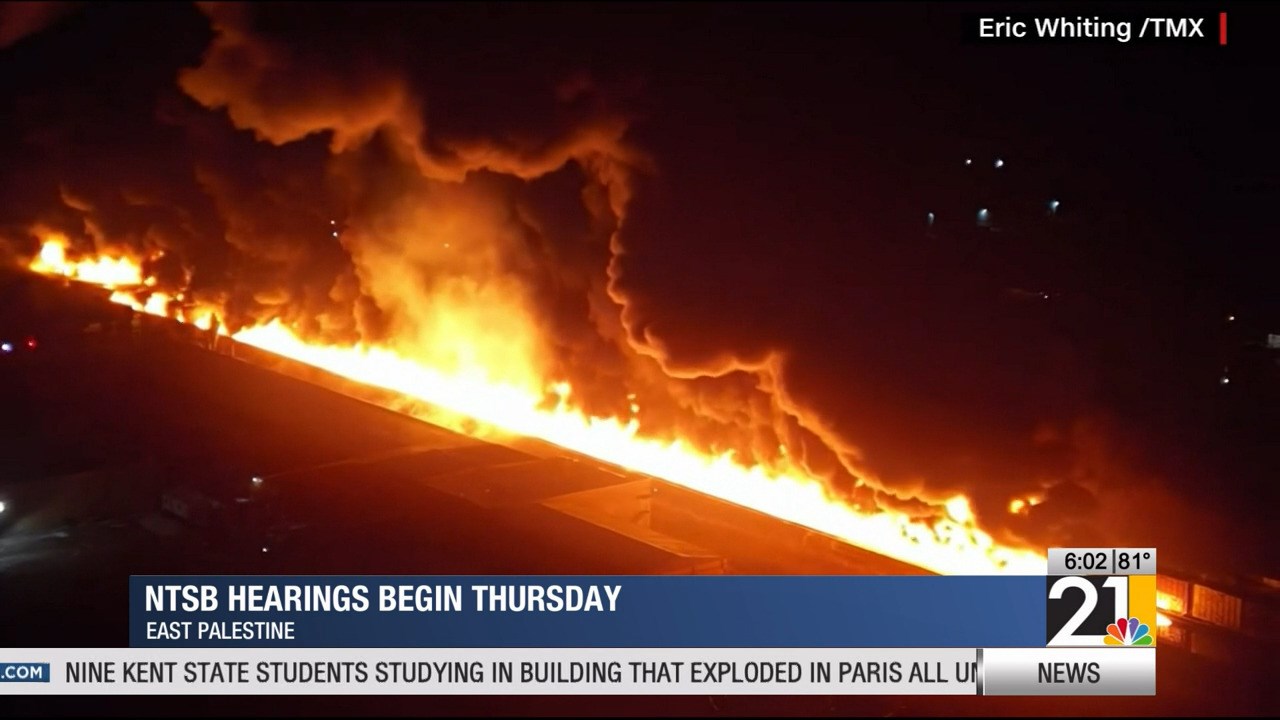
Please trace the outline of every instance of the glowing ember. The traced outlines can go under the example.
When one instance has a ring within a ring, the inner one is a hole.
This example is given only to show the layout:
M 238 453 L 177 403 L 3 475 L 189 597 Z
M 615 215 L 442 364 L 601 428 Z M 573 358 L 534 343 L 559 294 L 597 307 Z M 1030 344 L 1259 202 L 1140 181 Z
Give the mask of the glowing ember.
M 978 527 L 968 499 L 957 495 L 944 504 L 945 517 L 926 521 L 893 511 L 864 512 L 831 495 L 820 479 L 739 462 L 731 451 L 716 455 L 704 453 L 682 440 L 666 441 L 646 437 L 636 419 L 590 417 L 575 408 L 572 384 L 562 381 L 545 382 L 540 386 L 494 378 L 492 368 L 470 356 L 439 366 L 417 356 L 408 357 L 389 347 L 324 345 L 301 338 L 290 328 L 276 320 L 235 333 L 235 340 L 362 383 L 396 392 L 473 421 L 465 426 L 475 433 L 474 420 L 489 428 L 536 438 L 615 465 L 652 476 L 817 530 L 859 546 L 925 569 L 948 574 L 1018 573 L 1044 574 L 1045 558 L 1036 552 L 1002 546 Z M 117 289 L 110 299 L 139 311 L 211 328 L 216 309 L 181 310 L 165 294 L 148 291 L 139 265 L 125 256 L 73 262 L 67 258 L 66 240 L 52 237 L 29 267 L 36 272 L 67 277 Z M 503 376 L 529 377 L 531 372 L 513 373 L 503 367 Z M 113 268 L 114 273 L 98 273 L 99 268 Z M 465 331 L 465 320 L 458 320 L 459 331 Z
M 1032 507 L 1036 506 L 1041 502 L 1042 498 L 1034 496 L 1023 498 L 1015 498 L 1010 501 L 1008 508 L 1009 513 L 1014 514 L 1024 514 Z

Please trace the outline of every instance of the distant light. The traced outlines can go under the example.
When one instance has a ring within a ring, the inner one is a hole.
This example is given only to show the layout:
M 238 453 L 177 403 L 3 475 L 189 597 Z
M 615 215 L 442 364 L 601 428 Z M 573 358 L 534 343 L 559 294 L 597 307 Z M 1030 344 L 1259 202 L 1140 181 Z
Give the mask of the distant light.
M 994 162 L 994 166 L 997 170 L 1004 166 L 1004 160 L 997 158 Z
M 251 480 L 252 484 L 256 486 L 259 486 L 263 484 L 264 480 L 261 476 L 253 476 Z
M 2 501 L 0 501 L 0 514 L 4 513 L 6 511 L 7 507 L 6 503 Z
M 1236 316 L 1232 314 L 1228 314 L 1226 318 L 1227 322 L 1233 322 L 1236 320 Z
M 0 343 L 0 352 L 9 353 L 14 349 L 12 344 L 8 342 L 3 342 L 5 343 Z
M 268 553 L 268 547 L 265 547 L 265 546 L 261 548 L 262 553 Z
M 1056 199 L 1049 201 L 1048 206 L 1051 213 L 1055 213 L 1059 210 L 1060 202 Z
M 27 348 L 31 349 L 35 349 L 37 346 L 37 342 L 35 338 L 28 338 L 25 343 Z
M 335 231 L 332 233 L 332 237 L 337 238 L 339 237 L 339 233 L 336 231 Z
M 989 212 L 987 208 L 983 208 L 978 211 L 977 216 L 977 221 L 980 223 L 986 223 L 989 219 Z
M 926 218 L 928 225 L 933 226 L 935 219 L 935 214 L 932 212 L 928 212 Z
M 966 158 L 964 162 L 965 166 L 971 166 L 972 164 L 972 159 L 970 158 Z
M 332 225 L 336 225 L 336 220 L 331 220 L 330 223 Z
M 1226 385 L 1230 383 L 1230 378 L 1225 375 L 1220 377 L 1219 381 L 1221 385 Z

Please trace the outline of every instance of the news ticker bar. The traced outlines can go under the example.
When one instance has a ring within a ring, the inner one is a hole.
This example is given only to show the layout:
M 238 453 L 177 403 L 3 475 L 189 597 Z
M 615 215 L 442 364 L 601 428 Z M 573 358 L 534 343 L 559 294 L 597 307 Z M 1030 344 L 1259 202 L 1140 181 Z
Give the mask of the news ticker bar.
M 741 695 L 855 695 L 1136 696 L 1156 694 L 1154 648 L 769 648 L 385 649 L 213 648 L 191 649 L 0 649 L 0 695 Z

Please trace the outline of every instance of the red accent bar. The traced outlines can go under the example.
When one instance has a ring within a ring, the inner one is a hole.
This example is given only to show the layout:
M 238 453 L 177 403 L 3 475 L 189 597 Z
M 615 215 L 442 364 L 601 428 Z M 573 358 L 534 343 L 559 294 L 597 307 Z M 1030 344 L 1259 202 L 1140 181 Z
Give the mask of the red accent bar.
M 1220 30 L 1219 37 L 1220 45 L 1225 46 L 1227 43 L 1227 12 L 1220 12 Z

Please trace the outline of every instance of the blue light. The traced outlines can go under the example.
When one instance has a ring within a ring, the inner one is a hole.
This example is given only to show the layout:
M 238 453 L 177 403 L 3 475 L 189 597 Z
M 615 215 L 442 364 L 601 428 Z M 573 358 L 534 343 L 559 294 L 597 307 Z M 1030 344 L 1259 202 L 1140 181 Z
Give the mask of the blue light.
M 989 217 L 989 212 L 987 208 L 983 208 L 978 211 L 977 216 L 977 221 L 980 223 L 984 223 L 988 221 Z
M 1051 213 L 1056 213 L 1061 203 L 1055 199 L 1048 202 L 1048 206 Z
M 9 353 L 13 351 L 13 346 L 10 342 L 5 342 L 0 345 L 0 351 L 5 353 Z

